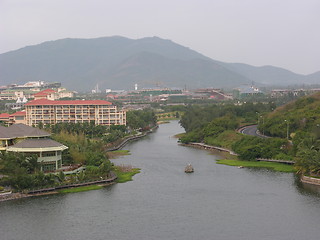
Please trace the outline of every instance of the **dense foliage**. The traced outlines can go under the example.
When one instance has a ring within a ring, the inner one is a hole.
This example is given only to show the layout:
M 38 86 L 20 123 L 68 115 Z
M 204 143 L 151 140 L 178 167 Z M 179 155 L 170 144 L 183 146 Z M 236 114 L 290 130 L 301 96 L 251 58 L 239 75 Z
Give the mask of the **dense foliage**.
M 204 127 L 216 118 L 227 116 L 231 118 L 237 118 L 239 122 L 237 123 L 256 123 L 258 118 L 259 114 L 270 111 L 276 107 L 273 103 L 266 104 L 258 103 L 255 104 L 251 102 L 249 103 L 245 103 L 241 105 L 228 104 L 224 105 L 220 104 L 210 105 L 205 106 L 193 105 L 187 107 L 186 112 L 181 118 L 180 123 L 187 133 L 196 130 L 200 129 Z
M 149 109 L 145 109 L 147 110 L 142 110 L 128 111 L 127 114 L 127 125 L 130 129 L 134 129 L 147 130 L 156 125 L 157 119 L 155 114 L 153 110 Z
M 289 137 L 293 138 L 296 133 L 300 131 L 305 132 L 316 132 L 319 134 L 320 121 L 320 94 L 316 94 L 309 96 L 303 97 L 297 100 L 277 109 L 273 112 L 265 116 L 264 123 L 261 123 L 259 128 L 264 130 L 267 135 L 281 137 L 286 137 L 288 132 Z
M 198 106 L 189 107 L 189 111 L 184 114 L 181 120 L 181 124 L 185 129 L 187 133 L 180 138 L 181 143 L 196 142 L 203 142 L 209 144 L 228 148 L 233 150 L 239 154 L 240 159 L 250 160 L 254 160 L 257 158 L 267 158 L 290 159 L 290 149 L 291 149 L 286 140 L 275 138 L 270 138 L 264 139 L 251 136 L 247 136 L 234 132 L 238 127 L 250 123 L 257 123 L 262 113 L 270 112 L 275 107 L 273 103 L 265 104 L 259 103 L 255 104 L 251 103 L 247 103 L 242 105 L 214 105 L 202 107 Z
M 118 125 L 105 126 L 92 123 L 60 123 L 53 125 L 43 125 L 41 123 L 37 126 L 51 132 L 53 139 L 69 147 L 68 149 L 62 152 L 63 165 L 70 165 L 77 164 L 86 166 L 86 170 L 79 173 L 65 176 L 63 172 L 56 174 L 46 174 L 40 171 L 40 166 L 35 155 L 29 155 L 14 153 L 0 152 L 0 175 L 4 175 L 0 179 L 0 186 L 10 186 L 14 189 L 19 191 L 27 189 L 32 189 L 50 187 L 60 185 L 96 180 L 107 177 L 110 172 L 114 168 L 107 156 L 105 150 L 106 144 L 122 139 L 129 134 L 126 126 Z M 130 130 L 147 130 L 156 124 L 156 116 L 152 110 L 132 111 L 127 112 L 127 124 Z
M 105 154 L 103 149 L 104 145 L 102 141 L 99 141 L 86 138 L 85 135 L 65 132 L 64 131 L 57 134 L 53 135 L 53 138 L 57 141 L 62 143 L 67 146 L 69 146 L 67 150 L 63 151 L 62 155 L 63 161 L 65 165 L 78 163 L 79 164 L 99 166 L 104 160 L 107 160 L 106 154 Z
M 62 132 L 62 131 L 74 134 L 83 134 L 87 137 L 91 138 L 96 137 L 102 137 L 106 132 L 108 128 L 107 126 L 103 125 L 96 125 L 92 122 L 88 123 L 69 123 L 65 122 L 67 123 L 59 123 L 49 126 L 50 127 L 50 131 L 55 134 Z
M 299 172 L 312 175 L 320 176 L 320 92 L 314 95 L 301 97 L 295 101 L 275 109 L 274 104 L 258 104 L 248 103 L 240 106 L 220 105 L 215 105 L 203 107 L 197 106 L 192 106 L 188 107 L 188 111 L 182 116 L 181 125 L 186 129 L 186 134 L 179 139 L 182 143 L 194 142 L 204 142 L 208 144 L 230 148 L 239 154 L 239 158 L 245 160 L 253 160 L 257 158 L 268 158 L 289 160 L 293 160 L 297 163 L 295 165 Z M 272 137 L 270 138 L 261 138 L 239 134 L 234 131 L 239 125 L 244 125 L 247 123 L 258 123 L 260 132 Z
M 292 160 L 292 158 L 289 154 L 290 150 L 290 146 L 285 139 L 275 138 L 260 138 L 252 136 L 248 136 L 244 135 L 240 140 L 236 142 L 232 145 L 232 149 L 239 154 L 239 158 L 243 160 L 255 160 L 256 158 L 277 159 Z
M 320 171 L 320 96 L 320 92 L 312 95 L 303 97 L 297 100 L 277 109 L 273 112 L 265 116 L 265 121 L 260 124 L 259 129 L 264 131 L 269 136 L 287 138 L 292 142 L 292 151 L 291 155 L 295 157 L 297 167 L 299 172 L 314 175 L 319 175 Z
M 3 151 L 2 153 L 0 150 L 0 173 L 5 174 L 13 175 L 20 174 L 26 174 L 33 173 L 37 170 L 39 169 L 39 165 L 37 162 L 37 155 L 27 154 L 8 152 Z

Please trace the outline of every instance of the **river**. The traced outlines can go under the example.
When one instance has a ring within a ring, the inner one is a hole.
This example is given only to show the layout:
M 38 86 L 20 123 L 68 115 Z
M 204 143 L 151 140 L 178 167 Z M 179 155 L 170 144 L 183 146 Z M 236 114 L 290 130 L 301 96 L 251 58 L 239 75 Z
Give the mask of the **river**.
M 36 240 L 53 239 L 80 240 L 84 239 L 97 240 L 103 239 L 118 240 L 190 239 L 245 240 L 272 240 L 319 239 L 320 207 L 320 199 L 319 188 L 300 184 L 293 174 L 275 172 L 264 169 L 244 169 L 216 164 L 215 160 L 220 156 L 211 154 L 207 151 L 178 145 L 173 135 L 183 131 L 175 120 L 170 123 L 161 125 L 157 131 L 140 140 L 127 144 L 124 149 L 130 150 L 131 154 L 114 160 L 115 164 L 127 164 L 141 168 L 141 173 L 134 176 L 134 181 L 109 186 L 99 190 L 78 193 L 54 195 L 22 199 L 0 203 L 0 240 Z M 196 172 L 189 174 L 184 173 L 184 168 L 189 162 L 194 166 Z

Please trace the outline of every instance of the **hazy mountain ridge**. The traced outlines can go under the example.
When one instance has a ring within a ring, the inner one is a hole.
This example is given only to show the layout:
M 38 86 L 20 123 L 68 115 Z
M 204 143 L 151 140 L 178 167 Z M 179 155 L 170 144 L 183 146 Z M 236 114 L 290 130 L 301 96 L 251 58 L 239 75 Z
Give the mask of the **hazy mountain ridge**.
M 223 65 L 245 76 L 253 81 L 255 81 L 255 80 L 262 84 L 270 84 L 270 85 L 274 84 L 279 85 L 298 84 L 302 84 L 306 77 L 306 76 L 299 74 L 294 73 L 288 70 L 282 68 L 271 66 L 263 66 L 257 67 L 246 64 L 240 63 L 228 63 L 227 65 Z
M 125 83 L 127 76 L 131 76 L 131 82 L 137 83 L 141 86 L 153 86 L 184 87 L 185 85 L 189 88 L 190 86 L 198 88 L 212 86 L 213 82 L 212 79 L 224 79 L 224 81 L 215 81 L 214 86 L 217 87 L 231 87 L 235 85 L 242 84 L 248 80 L 240 75 L 234 73 L 211 61 L 197 58 L 188 60 L 184 60 L 168 58 L 161 55 L 148 52 L 141 52 L 130 57 L 121 63 L 113 69 L 108 77 L 112 79 L 116 79 L 116 82 L 120 82 Z M 191 79 L 187 83 L 186 79 Z M 103 81 L 99 84 L 103 85 Z
M 12 83 L 23 83 L 27 81 L 43 80 L 49 82 L 61 82 L 65 87 L 75 90 L 91 90 L 98 82 L 102 90 L 106 88 L 121 89 L 133 89 L 133 85 L 137 83 L 142 87 L 152 87 L 160 83 L 164 86 L 181 88 L 185 86 L 189 88 L 210 87 L 236 87 L 242 84 L 248 84 L 252 82 L 268 84 L 281 83 L 285 85 L 300 83 L 314 83 L 318 81 L 320 72 L 306 76 L 293 73 L 287 70 L 270 66 L 260 67 L 254 67 L 246 64 L 224 63 L 209 58 L 195 51 L 175 43 L 170 40 L 166 40 L 156 37 L 151 37 L 134 40 L 118 36 L 89 39 L 64 39 L 42 43 L 38 45 L 30 46 L 6 53 L 0 54 L 0 86 Z

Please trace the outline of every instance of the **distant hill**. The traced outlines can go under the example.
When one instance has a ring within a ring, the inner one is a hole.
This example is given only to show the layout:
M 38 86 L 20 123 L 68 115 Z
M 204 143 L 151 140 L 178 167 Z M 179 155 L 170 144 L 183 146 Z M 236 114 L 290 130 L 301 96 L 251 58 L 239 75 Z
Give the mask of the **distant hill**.
M 238 63 L 228 63 L 226 64 L 221 64 L 224 66 L 252 80 L 252 81 L 256 81 L 260 83 L 260 84 L 269 85 L 287 86 L 288 85 L 308 83 L 307 82 L 308 77 L 304 75 L 294 73 L 290 71 L 285 69 L 272 66 L 265 66 L 257 67 L 246 64 Z M 320 85 L 320 77 L 318 82 Z
M 231 88 L 252 82 L 268 84 L 281 83 L 285 85 L 300 83 L 312 83 L 319 82 L 320 72 L 310 76 L 299 75 L 286 70 L 269 66 L 259 68 L 244 64 L 223 63 L 209 58 L 190 49 L 170 41 L 156 37 L 144 38 L 136 40 L 116 36 L 91 39 L 64 39 L 46 42 L 38 45 L 30 46 L 6 53 L 0 54 L 0 86 L 12 83 L 23 83 L 27 81 L 42 80 L 49 82 L 61 82 L 63 86 L 73 90 L 86 91 L 93 89 L 97 83 L 101 89 L 109 88 L 116 89 L 133 89 L 135 82 L 141 87 L 155 87 L 155 86 L 184 88 L 185 86 L 189 89 L 194 88 L 212 87 L 219 88 Z

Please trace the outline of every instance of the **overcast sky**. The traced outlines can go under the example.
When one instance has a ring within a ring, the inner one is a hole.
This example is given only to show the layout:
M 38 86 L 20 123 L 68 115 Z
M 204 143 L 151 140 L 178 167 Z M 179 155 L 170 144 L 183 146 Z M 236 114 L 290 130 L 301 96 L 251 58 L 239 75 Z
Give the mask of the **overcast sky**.
M 47 41 L 65 38 L 91 38 L 117 35 L 135 39 L 139 38 L 155 36 L 170 40 L 199 52 L 213 59 L 226 62 L 240 62 L 256 66 L 271 65 L 288 69 L 296 73 L 309 74 L 320 70 L 320 0 L 0 0 L 0 53 L 18 49 L 29 45 L 34 45 Z

